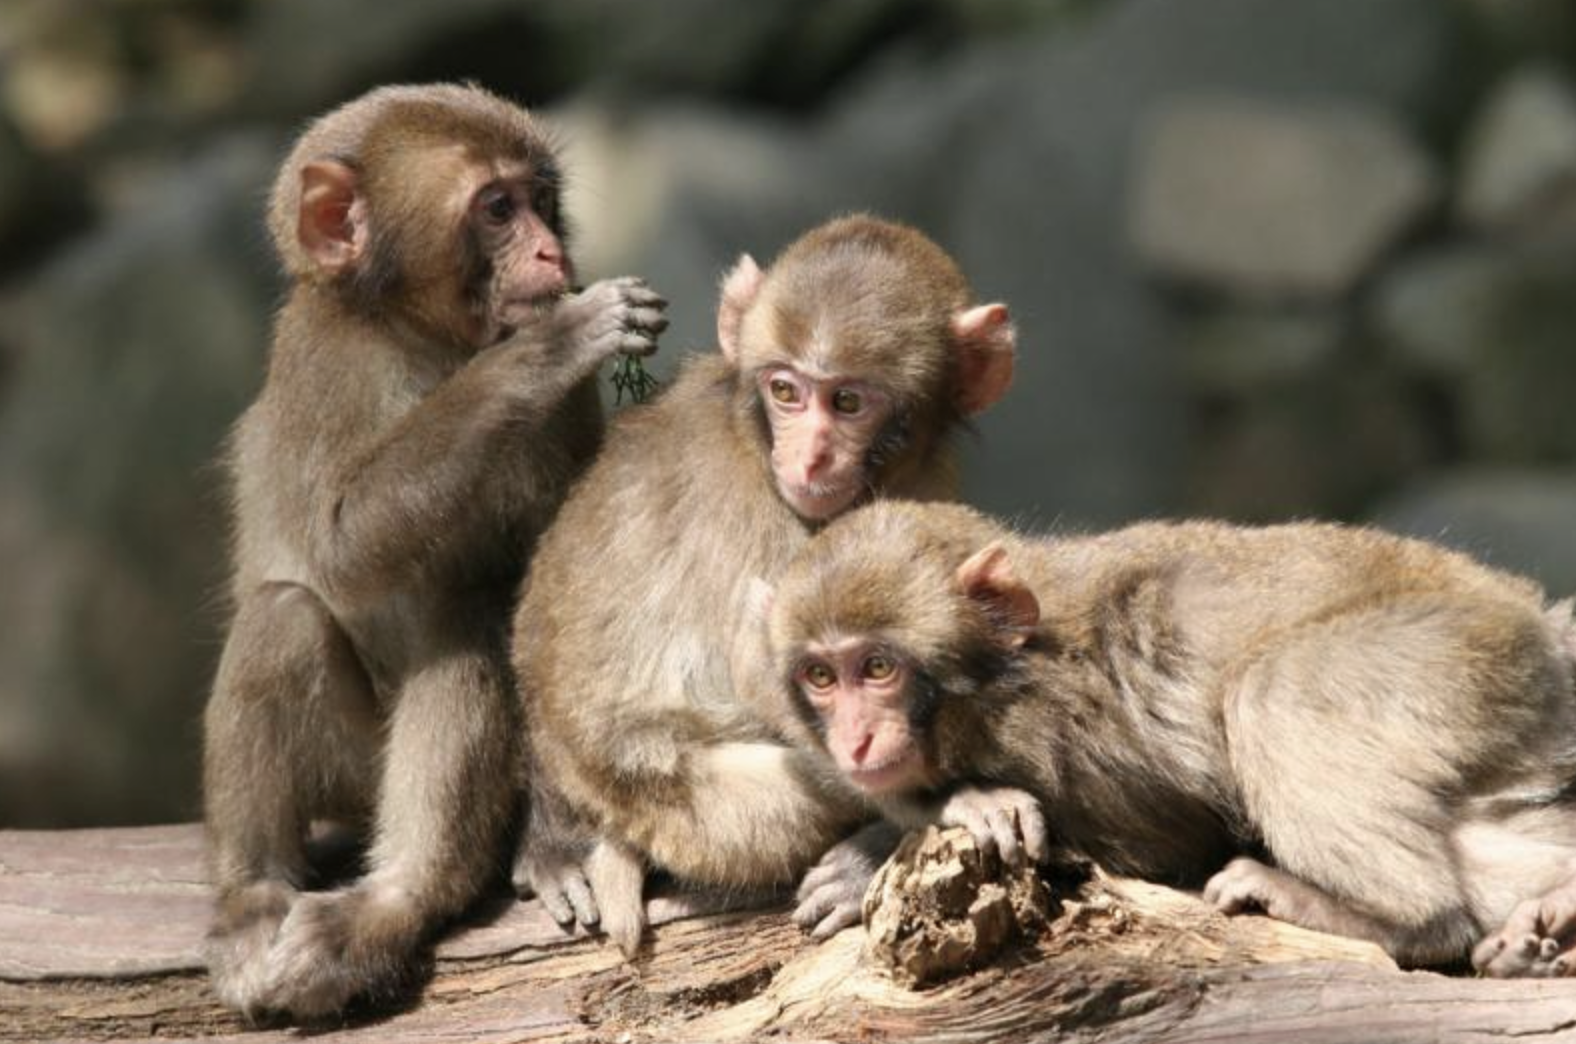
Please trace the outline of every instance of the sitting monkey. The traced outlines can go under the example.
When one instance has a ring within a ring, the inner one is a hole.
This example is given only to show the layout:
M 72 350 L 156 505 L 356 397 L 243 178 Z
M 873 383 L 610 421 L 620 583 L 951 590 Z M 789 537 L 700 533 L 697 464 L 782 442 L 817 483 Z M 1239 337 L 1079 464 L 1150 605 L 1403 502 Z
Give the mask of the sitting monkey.
M 774 716 L 901 824 L 959 823 L 1009 858 L 1043 857 L 1049 837 L 1118 872 L 1204 887 L 1205 898 L 1227 913 L 1256 909 L 1305 927 L 1371 940 L 1408 965 L 1471 960 L 1485 975 L 1576 975 L 1576 630 L 1568 601 L 1549 605 L 1537 585 L 1436 546 L 1371 530 L 1309 524 L 1247 528 L 1204 522 L 1142 524 L 1100 536 L 1037 540 L 1020 537 L 965 507 L 886 503 L 833 522 L 800 553 L 756 615 L 777 681 Z

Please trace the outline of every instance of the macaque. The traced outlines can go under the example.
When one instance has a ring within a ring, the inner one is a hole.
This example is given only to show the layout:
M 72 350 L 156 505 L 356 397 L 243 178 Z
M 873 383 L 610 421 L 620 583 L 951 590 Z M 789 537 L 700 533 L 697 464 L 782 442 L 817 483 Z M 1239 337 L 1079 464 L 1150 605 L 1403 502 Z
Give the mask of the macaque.
M 508 826 L 517 814 L 518 721 L 506 646 L 511 601 L 534 541 L 600 443 L 603 424 L 594 371 L 609 356 L 654 351 L 665 302 L 636 279 L 607 280 L 573 296 L 556 157 L 542 128 L 523 110 L 475 87 L 411 86 L 379 89 L 312 123 L 283 164 L 272 193 L 268 226 L 292 287 L 277 319 L 265 387 L 235 428 L 227 453 L 234 517 L 233 617 L 205 718 L 205 809 L 217 901 L 207 957 L 217 995 L 250 1017 L 279 1013 L 305 1021 L 339 1013 L 353 1000 L 387 1001 L 412 985 L 434 929 L 461 910 L 506 867 Z M 348 824 L 366 835 L 365 875 L 342 888 L 315 891 L 305 843 L 315 820 Z
M 748 658 L 737 662 L 735 641 L 754 577 L 770 577 L 820 525 L 879 494 L 930 499 L 952 496 L 956 480 L 947 435 L 1001 397 L 1012 379 L 1015 336 L 1004 304 L 977 304 L 960 270 L 944 251 L 915 230 L 862 215 L 825 223 L 794 243 L 764 272 L 745 255 L 723 280 L 717 323 L 721 353 L 694 356 L 656 402 L 621 414 L 601 455 L 572 493 L 538 549 L 516 619 L 513 653 L 527 720 L 532 800 L 515 880 L 522 894 L 534 891 L 561 923 L 599 925 L 630 956 L 637 952 L 645 924 L 642 889 L 648 870 L 659 869 L 685 882 L 754 890 L 792 882 L 870 813 L 850 789 L 770 730 L 755 709 Z M 818 929 L 829 916 L 857 919 L 857 898 L 831 902 L 813 887 L 801 915 Z M 886 828 L 854 838 L 831 858 L 871 871 Z
M 1472 961 L 1488 975 L 1576 974 L 1576 630 L 1569 601 L 1549 605 L 1537 585 L 1433 545 L 1368 530 L 1307 523 L 1254 529 L 1202 522 L 1143 524 L 1097 537 L 1023 539 L 961 506 L 878 504 L 825 528 L 762 599 L 755 618 L 778 682 L 777 719 L 899 824 L 958 823 L 1009 859 L 1042 858 L 1053 841 L 1118 872 L 1203 888 L 1205 898 L 1229 914 L 1254 909 L 1308 928 L 1371 940 L 1408 965 Z

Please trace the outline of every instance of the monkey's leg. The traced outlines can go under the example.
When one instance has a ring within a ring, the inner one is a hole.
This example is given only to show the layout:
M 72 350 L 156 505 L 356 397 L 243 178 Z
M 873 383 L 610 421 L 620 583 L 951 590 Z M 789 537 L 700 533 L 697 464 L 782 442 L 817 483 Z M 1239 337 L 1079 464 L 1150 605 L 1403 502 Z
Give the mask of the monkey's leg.
M 354 997 L 384 1002 L 408 990 L 422 970 L 429 933 L 469 904 L 500 866 L 500 843 L 515 801 L 514 725 L 499 659 L 477 650 L 462 650 L 435 657 L 406 679 L 389 724 L 368 875 L 348 889 L 301 895 L 284 921 L 268 958 L 270 977 L 269 1005 L 309 1020 L 339 1011 Z
M 1452 840 L 1457 818 L 1447 795 L 1459 791 L 1462 768 L 1479 756 L 1480 731 L 1454 719 L 1483 700 L 1463 687 L 1472 674 L 1461 660 L 1489 609 L 1421 597 L 1372 609 L 1346 613 L 1280 638 L 1271 650 L 1240 666 L 1237 681 L 1224 703 L 1228 756 L 1248 814 L 1282 874 L 1254 865 L 1231 868 L 1216 890 L 1223 896 L 1238 896 L 1249 876 L 1253 900 L 1308 927 L 1368 937 L 1406 963 L 1435 963 L 1463 958 L 1480 935 Z M 1492 620 L 1499 633 L 1514 635 L 1517 621 Z
M 1337 899 L 1301 878 L 1248 857 L 1238 857 L 1209 879 L 1203 891 L 1203 898 L 1226 914 L 1260 911 L 1273 918 L 1322 932 L 1369 940 L 1387 946 L 1396 934 L 1396 926 Z
M 680 788 L 651 787 L 651 798 L 658 806 L 649 810 L 633 839 L 658 865 L 685 879 L 742 887 L 771 886 L 794 881 L 868 812 L 820 784 L 814 769 L 798 751 L 773 743 L 714 743 L 686 753 L 687 786 Z
M 365 805 L 364 780 L 376 762 L 372 695 L 354 650 L 322 603 L 307 588 L 271 583 L 243 598 L 231 628 L 205 715 L 205 812 L 218 900 L 206 950 L 215 991 L 223 1002 L 253 1016 L 264 1006 L 266 952 L 308 872 L 304 841 L 313 813 Z
M 681 880 L 739 888 L 772 887 L 795 882 L 824 852 L 869 814 L 847 796 L 823 786 L 812 766 L 801 753 L 774 743 L 738 743 L 702 745 L 686 751 L 681 775 L 630 774 L 634 781 L 604 808 L 613 832 Z M 596 899 L 604 926 L 621 925 L 625 933 L 642 931 L 645 923 L 639 891 L 625 887 L 615 895 L 598 889 Z M 628 850 L 620 845 L 605 854 L 608 866 L 626 867 Z M 625 859 L 613 859 L 622 849 Z

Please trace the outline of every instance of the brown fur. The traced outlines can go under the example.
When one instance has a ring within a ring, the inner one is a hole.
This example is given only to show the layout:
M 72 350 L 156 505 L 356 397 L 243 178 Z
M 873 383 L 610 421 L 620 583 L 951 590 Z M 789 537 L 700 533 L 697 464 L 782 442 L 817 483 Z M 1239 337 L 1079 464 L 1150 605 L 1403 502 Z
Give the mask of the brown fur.
M 516 806 L 517 722 L 504 644 L 509 602 L 535 538 L 600 442 L 602 423 L 593 370 L 615 350 L 651 350 L 660 300 L 631 281 L 598 284 L 578 297 L 527 316 L 518 302 L 525 290 L 568 281 L 567 259 L 551 260 L 564 235 L 560 216 L 542 214 L 533 236 L 481 224 L 471 200 L 500 176 L 518 178 L 547 200 L 556 176 L 544 137 L 525 112 L 477 89 L 441 86 L 381 89 L 321 119 L 306 132 L 279 172 L 269 223 L 292 287 L 278 315 L 266 386 L 234 430 L 227 461 L 233 484 L 235 613 L 205 718 L 205 801 L 218 901 L 208 957 L 220 999 L 246 1012 L 282 1011 L 304 1020 L 336 1013 L 355 997 L 386 999 L 407 987 L 432 928 L 463 908 L 499 868 L 503 835 Z M 368 874 L 347 888 L 307 896 L 306 833 L 322 817 L 369 829 Z
M 726 281 L 718 322 L 724 355 L 694 357 L 658 402 L 622 414 L 601 457 L 574 491 L 542 543 L 515 622 L 514 653 L 533 748 L 535 809 L 516 871 L 519 887 L 538 891 L 562 920 L 600 921 L 627 951 L 634 951 L 644 924 L 637 868 L 642 860 L 690 881 L 744 887 L 791 882 L 866 813 L 813 762 L 782 742 L 753 711 L 745 694 L 753 683 L 729 664 L 751 577 L 774 575 L 812 530 L 773 489 L 771 443 L 755 375 L 769 365 L 801 363 L 813 356 L 824 372 L 861 375 L 893 397 L 892 425 L 865 475 L 866 485 L 898 495 L 931 498 L 951 495 L 954 471 L 946 438 L 959 414 L 952 400 L 966 386 L 956 362 L 962 353 L 995 351 L 1010 372 L 1010 333 L 991 346 L 964 344 L 950 326 L 969 293 L 951 259 L 915 231 L 862 216 L 831 222 L 791 245 L 763 276 L 746 258 Z M 616 895 L 603 888 L 590 908 L 565 893 L 586 888 L 577 868 L 600 835 L 599 878 L 623 883 Z
M 1204 522 L 1141 525 L 1096 537 L 1024 540 L 965 508 L 892 504 L 875 506 L 828 527 L 782 577 L 770 618 L 770 643 L 779 684 L 778 720 L 812 750 L 821 747 L 817 714 L 798 693 L 794 666 L 826 644 L 859 636 L 894 652 L 914 674 L 909 714 L 930 775 L 921 787 L 877 798 L 899 821 L 924 821 L 960 785 L 1019 788 L 1038 799 L 1050 835 L 1120 872 L 1208 887 L 1207 895 L 1228 911 L 1256 907 L 1305 926 L 1370 938 L 1412 964 L 1459 960 L 1523 898 L 1555 897 L 1507 928 L 1515 943 L 1536 928 L 1553 940 L 1541 966 L 1510 971 L 1545 975 L 1576 932 L 1567 894 L 1576 864 L 1576 704 L 1569 605 L 1548 605 L 1536 585 L 1435 546 L 1369 530 L 1310 524 L 1248 529 Z M 1005 570 L 968 592 L 960 585 L 960 566 L 992 543 L 1004 548 Z M 1026 633 L 1002 617 L 1002 607 L 1027 592 L 1039 609 Z

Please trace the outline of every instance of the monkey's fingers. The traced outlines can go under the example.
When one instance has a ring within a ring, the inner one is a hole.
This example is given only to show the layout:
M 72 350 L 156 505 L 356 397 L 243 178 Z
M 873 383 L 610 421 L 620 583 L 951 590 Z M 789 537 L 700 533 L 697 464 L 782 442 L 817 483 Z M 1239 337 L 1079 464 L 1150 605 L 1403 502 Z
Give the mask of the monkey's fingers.
M 655 337 L 649 334 L 638 331 L 628 331 L 620 337 L 617 343 L 616 352 L 623 355 L 638 356 L 649 356 L 655 353 L 657 349 Z
M 797 895 L 798 904 L 792 914 L 792 919 L 797 926 L 818 940 L 825 939 L 846 927 L 859 923 L 862 909 L 863 889 L 835 867 L 824 865 L 817 867 L 807 876 Z
M 600 914 L 591 890 L 582 874 L 577 869 L 564 874 L 561 878 L 537 885 L 537 894 L 544 908 L 560 927 L 570 931 L 577 923 L 590 930 L 598 926 Z
M 662 312 L 656 309 L 647 307 L 633 309 L 626 321 L 627 327 L 634 331 L 646 332 L 655 337 L 667 329 L 669 325 L 669 320 Z
M 1049 837 L 1044 815 L 1037 801 L 1017 809 L 1017 817 L 1025 851 L 1031 861 L 1035 864 L 1045 863 L 1050 854 Z
M 996 807 L 988 810 L 985 815 L 987 826 L 994 840 L 995 847 L 1001 858 L 1008 866 L 1016 868 L 1023 864 L 1024 856 L 1018 833 L 1016 811 L 1009 807 Z
M 842 902 L 837 905 L 809 931 L 810 937 L 818 942 L 831 937 L 844 929 L 858 925 L 862 918 L 862 899 Z
M 989 823 L 983 810 L 970 803 L 955 799 L 949 803 L 944 811 L 941 821 L 944 825 L 960 826 L 967 829 L 983 852 L 995 853 L 998 848 L 996 833 Z
M 846 886 L 844 877 L 827 867 L 819 867 L 808 876 L 798 891 L 792 918 L 795 924 L 804 929 L 812 928 L 848 899 L 850 890 Z M 817 871 L 821 871 L 820 876 L 812 880 Z
M 630 276 L 617 279 L 613 281 L 619 286 L 625 298 L 631 304 L 640 307 L 658 309 L 665 309 L 669 303 L 662 295 L 648 286 L 640 277 Z
M 573 910 L 574 916 L 587 929 L 595 928 L 599 924 L 600 914 L 591 887 L 582 873 L 577 869 L 565 877 L 564 884 L 564 894 Z

